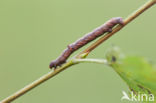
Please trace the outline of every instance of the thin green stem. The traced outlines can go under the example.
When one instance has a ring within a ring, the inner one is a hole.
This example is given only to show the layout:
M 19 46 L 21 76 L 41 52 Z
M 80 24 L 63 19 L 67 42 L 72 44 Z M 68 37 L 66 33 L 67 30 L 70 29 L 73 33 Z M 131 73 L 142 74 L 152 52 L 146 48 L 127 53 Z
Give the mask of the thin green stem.
M 73 59 L 73 62 L 76 63 L 95 63 L 108 65 L 108 63 L 106 59 Z
M 38 86 L 42 83 L 53 77 L 67 68 L 75 64 L 71 61 L 69 61 L 69 62 L 62 66 L 63 67 L 58 68 L 55 70 L 54 71 L 52 70 L 38 79 L 34 81 L 30 84 L 29 84 L 20 90 L 8 97 L 1 101 L 0 103 L 9 103 L 14 100 L 21 96 L 32 89 Z
M 63 67 L 58 68 L 54 71 L 51 71 L 38 79 L 30 84 L 26 86 L 20 90 L 8 97 L 1 101 L 0 103 L 9 103 L 14 100 L 31 90 L 47 80 L 53 77 L 67 68 L 75 64 L 77 63 L 75 61 L 75 63 L 71 60 L 72 61 L 69 61 L 62 66 Z M 109 33 L 101 38 L 86 49 L 82 52 L 79 54 L 78 54 L 77 58 L 82 58 L 83 53 L 84 54 L 88 54 L 99 45 L 110 37 L 121 29 L 127 24 L 133 20 L 146 10 L 151 7 L 156 3 L 156 0 L 148 0 L 150 1 L 144 4 L 146 5 L 144 5 L 139 9 L 131 15 L 124 20 L 124 26 L 117 25 L 119 26 L 115 27 L 111 33 Z M 84 62 L 88 62 L 86 61 L 81 61 Z M 95 62 L 97 61 L 92 60 Z M 80 60 L 79 62 L 81 62 Z

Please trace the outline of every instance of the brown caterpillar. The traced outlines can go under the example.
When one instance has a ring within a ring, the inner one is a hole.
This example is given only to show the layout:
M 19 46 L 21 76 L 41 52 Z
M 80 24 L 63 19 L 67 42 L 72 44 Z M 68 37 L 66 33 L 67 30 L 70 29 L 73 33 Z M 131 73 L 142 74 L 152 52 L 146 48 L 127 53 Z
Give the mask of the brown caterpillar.
M 87 44 L 98 37 L 107 32 L 111 32 L 113 27 L 118 24 L 123 25 L 124 23 L 122 18 L 120 17 L 116 17 L 111 19 L 101 26 L 97 28 L 91 32 L 87 34 L 75 42 L 67 46 L 68 48 L 64 50 L 62 54 L 55 60 L 50 63 L 49 67 L 52 68 L 52 67 L 57 68 L 55 67 L 60 66 L 64 63 L 65 63 L 69 56 L 75 51 Z

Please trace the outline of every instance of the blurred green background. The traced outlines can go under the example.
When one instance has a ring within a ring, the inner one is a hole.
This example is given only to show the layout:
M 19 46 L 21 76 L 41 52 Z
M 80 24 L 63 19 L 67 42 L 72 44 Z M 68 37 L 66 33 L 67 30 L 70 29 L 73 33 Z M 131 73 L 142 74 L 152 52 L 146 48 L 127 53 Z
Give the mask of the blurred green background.
M 50 71 L 48 67 L 50 61 L 58 57 L 62 51 L 69 44 L 73 42 L 88 32 L 102 24 L 110 18 L 119 16 L 124 18 L 126 17 L 140 6 L 148 0 L 63 0 L 0 0 L 0 100 L 17 91 L 41 76 Z M 122 92 L 123 90 L 127 91 L 128 87 L 116 73 L 109 67 L 97 64 L 80 64 L 70 68 L 36 88 L 14 101 L 13 103 L 106 103 L 121 103 Z M 156 49 L 155 45 L 156 31 L 154 30 L 156 25 L 155 21 L 156 15 L 156 7 L 152 7 L 142 15 L 104 43 L 94 50 L 89 56 L 91 58 L 104 58 L 105 50 L 113 44 L 119 46 L 127 54 L 133 54 L 145 56 L 156 63 L 155 55 Z

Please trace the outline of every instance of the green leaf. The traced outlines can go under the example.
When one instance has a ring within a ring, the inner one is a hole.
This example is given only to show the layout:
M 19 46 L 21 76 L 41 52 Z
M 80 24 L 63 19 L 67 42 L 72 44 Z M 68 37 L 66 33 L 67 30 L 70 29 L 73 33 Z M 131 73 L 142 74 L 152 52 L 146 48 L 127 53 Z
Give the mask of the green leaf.
M 139 56 L 125 56 L 120 52 L 119 48 L 115 47 L 114 47 L 110 49 L 109 49 L 106 54 L 106 57 L 110 66 L 114 69 L 127 84 L 129 86 L 130 90 L 137 94 L 140 93 L 152 94 L 156 96 L 156 68 L 148 61 L 144 58 Z

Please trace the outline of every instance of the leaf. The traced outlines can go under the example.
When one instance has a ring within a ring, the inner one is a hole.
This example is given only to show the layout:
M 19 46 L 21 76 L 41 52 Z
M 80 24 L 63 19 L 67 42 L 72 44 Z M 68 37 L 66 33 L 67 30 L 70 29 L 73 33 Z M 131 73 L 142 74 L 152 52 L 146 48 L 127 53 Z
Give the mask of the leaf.
M 149 62 L 143 57 L 137 56 L 125 56 L 120 52 L 119 48 L 115 47 L 112 47 L 114 48 L 109 49 L 106 54 L 106 57 L 108 61 L 110 66 L 119 74 L 122 79 L 126 82 L 130 89 L 130 91 L 134 92 L 136 94 L 143 93 L 148 94 L 152 94 L 156 96 L 156 68 Z

